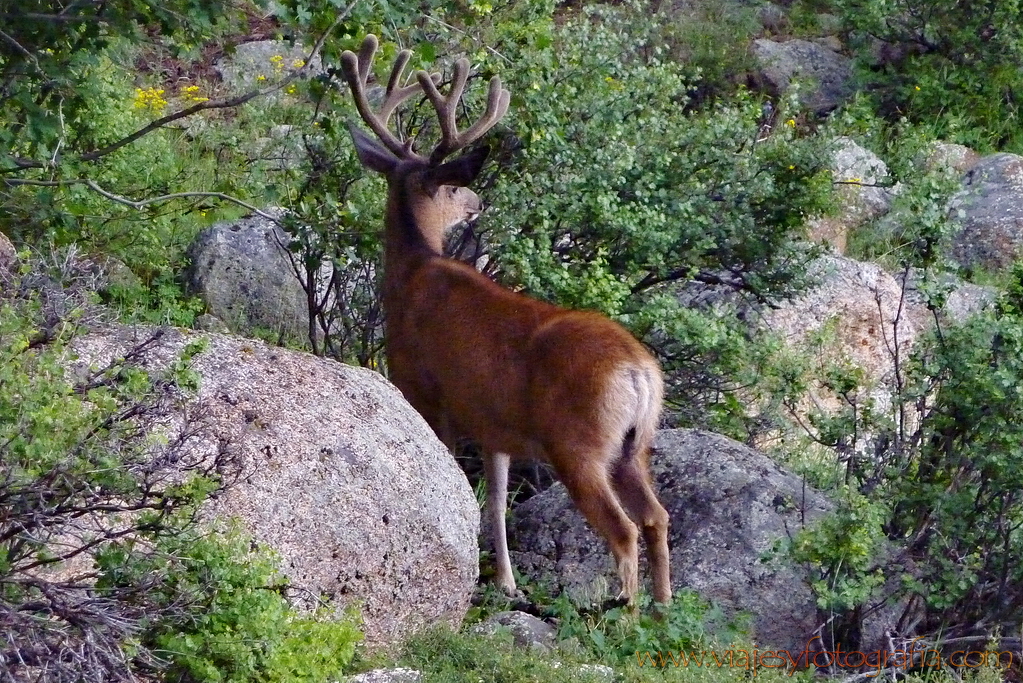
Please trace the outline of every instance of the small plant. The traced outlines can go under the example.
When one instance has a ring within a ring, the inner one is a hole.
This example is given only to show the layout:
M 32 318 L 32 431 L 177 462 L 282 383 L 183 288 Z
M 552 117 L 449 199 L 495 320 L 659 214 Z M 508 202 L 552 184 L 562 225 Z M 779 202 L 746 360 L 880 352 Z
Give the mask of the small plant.
M 683 591 L 676 594 L 668 607 L 656 607 L 650 603 L 648 596 L 642 596 L 637 612 L 621 607 L 595 612 L 582 611 L 566 594 L 558 598 L 552 604 L 552 611 L 559 620 L 559 640 L 575 642 L 582 651 L 602 662 L 620 664 L 635 662 L 637 652 L 698 649 L 713 643 L 730 643 L 741 634 L 741 629 L 736 623 L 726 621 L 721 612 L 704 601 L 694 591 Z
M 142 631 L 138 642 L 169 663 L 165 680 L 219 683 L 241 683 L 254 680 L 285 683 L 300 682 L 318 683 L 337 678 L 352 658 L 361 635 L 353 616 L 334 621 L 326 615 L 301 615 L 284 598 L 288 588 L 267 551 L 256 549 L 249 538 L 236 532 L 225 534 L 188 534 L 162 538 L 153 552 L 137 554 L 129 541 L 107 547 L 98 558 L 101 589 L 140 585 L 148 586 L 147 599 L 159 608 L 162 616 Z

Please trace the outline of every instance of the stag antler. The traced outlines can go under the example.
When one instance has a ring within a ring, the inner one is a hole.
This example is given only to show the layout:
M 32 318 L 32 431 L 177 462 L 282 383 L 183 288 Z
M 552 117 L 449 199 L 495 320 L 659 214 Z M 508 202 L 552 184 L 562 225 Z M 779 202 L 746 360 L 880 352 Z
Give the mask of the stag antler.
M 431 74 L 421 70 L 415 73 L 417 82 L 401 86 L 402 74 L 411 57 L 411 51 L 402 49 L 397 56 L 385 93 L 385 99 L 378 112 L 374 113 L 366 95 L 366 86 L 374 56 L 378 46 L 378 39 L 372 33 L 364 39 L 358 55 L 346 50 L 342 55 L 342 68 L 360 115 L 387 148 L 401 158 L 428 161 L 413 150 L 413 139 L 403 142 L 389 130 L 387 123 L 396 107 L 417 92 L 424 91 L 437 113 L 441 131 L 441 140 L 429 156 L 429 163 L 434 166 L 451 154 L 465 147 L 481 137 L 501 119 L 507 111 L 510 100 L 510 91 L 501 87 L 500 77 L 495 76 L 490 80 L 487 107 L 483 116 L 467 130 L 459 133 L 456 122 L 457 106 L 464 91 L 469 72 L 469 62 L 464 57 L 456 61 L 450 90 L 447 95 L 442 95 L 437 86 L 441 79 L 440 74 Z
M 469 70 L 469 61 L 462 57 L 455 62 L 451 88 L 447 96 L 441 94 L 435 84 L 423 70 L 417 73 L 419 83 L 437 112 L 443 140 L 434 148 L 429 161 L 434 164 L 438 163 L 451 153 L 463 148 L 478 139 L 498 122 L 507 111 L 510 100 L 510 94 L 508 90 L 501 87 L 500 77 L 495 76 L 490 80 L 487 107 L 484 115 L 466 131 L 459 133 L 456 124 L 456 109 L 466 84 Z
M 385 99 L 378 112 L 372 110 L 366 94 L 366 87 L 370 71 L 378 45 L 377 37 L 371 34 L 366 36 L 357 55 L 350 51 L 344 51 L 341 58 L 343 73 L 349 85 L 358 111 L 363 119 L 387 148 L 396 155 L 402 158 L 425 160 L 412 150 L 413 140 L 403 142 L 388 130 L 388 121 L 396 107 L 413 95 L 421 91 L 421 84 L 414 82 L 404 86 L 400 85 L 403 73 L 411 57 L 411 50 L 403 50 L 399 52 L 392 70 L 385 93 Z M 440 80 L 440 74 L 426 75 L 426 80 L 432 84 L 434 79 Z

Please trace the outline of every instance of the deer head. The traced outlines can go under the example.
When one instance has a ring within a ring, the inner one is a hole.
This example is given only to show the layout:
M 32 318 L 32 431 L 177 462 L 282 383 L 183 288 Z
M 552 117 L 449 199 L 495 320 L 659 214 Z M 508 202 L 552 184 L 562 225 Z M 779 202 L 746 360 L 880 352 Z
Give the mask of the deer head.
M 367 95 L 367 84 L 378 42 L 374 35 L 365 38 L 358 55 L 346 50 L 342 56 L 342 69 L 360 115 L 376 135 L 376 140 L 351 124 L 349 128 L 360 160 L 365 166 L 386 176 L 390 190 L 389 212 L 403 212 L 410 215 L 395 215 L 394 220 L 404 223 L 413 222 L 428 248 L 435 253 L 440 253 L 442 240 L 447 230 L 461 222 L 475 218 L 483 208 L 479 197 L 467 187 L 478 175 L 490 151 L 486 146 L 445 162 L 446 158 L 470 145 L 481 137 L 503 117 L 509 105 L 510 95 L 496 76 L 491 79 L 486 111 L 480 119 L 465 131 L 458 131 L 456 119 L 457 108 L 468 79 L 470 62 L 463 58 L 456 61 L 450 88 L 445 96 L 438 88 L 442 76 L 419 70 L 412 82 L 403 84 L 404 72 L 411 56 L 410 50 L 402 50 L 397 56 L 379 110 L 373 111 Z M 388 124 L 391 115 L 400 104 L 416 94 L 425 94 L 435 108 L 442 138 L 427 157 L 415 152 L 415 139 L 402 140 L 390 131 Z

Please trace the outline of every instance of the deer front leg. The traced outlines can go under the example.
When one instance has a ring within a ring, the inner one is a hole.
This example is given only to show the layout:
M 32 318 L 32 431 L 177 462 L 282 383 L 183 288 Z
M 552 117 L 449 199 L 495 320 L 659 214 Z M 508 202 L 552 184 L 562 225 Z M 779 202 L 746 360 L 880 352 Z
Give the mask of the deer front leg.
M 487 489 L 486 513 L 492 529 L 496 564 L 496 583 L 508 596 L 516 595 L 516 586 L 509 555 L 505 522 L 508 490 L 508 476 L 510 457 L 503 453 L 488 453 L 483 456 Z

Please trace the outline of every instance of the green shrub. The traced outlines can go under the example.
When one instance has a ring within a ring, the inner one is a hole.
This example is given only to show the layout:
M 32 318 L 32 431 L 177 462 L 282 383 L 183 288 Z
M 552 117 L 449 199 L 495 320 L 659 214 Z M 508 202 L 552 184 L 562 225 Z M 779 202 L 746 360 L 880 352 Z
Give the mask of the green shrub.
M 1023 7 L 1018 0 L 989 0 L 967 3 L 950 3 L 943 0 L 834 0 L 833 4 L 847 27 L 864 66 L 864 75 L 874 89 L 882 109 L 896 118 L 904 115 L 917 122 L 933 125 L 937 136 L 987 151 L 998 149 L 1023 150 L 1018 121 L 1020 113 L 1019 94 L 1023 81 L 1019 66 L 1023 53 L 1023 28 L 1018 20 Z M 878 66 L 876 62 L 877 39 L 889 43 L 889 56 Z
M 698 649 L 719 644 L 731 644 L 741 632 L 735 624 L 726 622 L 719 610 L 713 608 L 692 591 L 680 591 L 674 595 L 671 604 L 658 612 L 644 595 L 635 613 L 628 608 L 620 607 L 589 613 L 582 611 L 565 595 L 555 600 L 552 609 L 559 621 L 558 638 L 564 641 L 572 640 L 590 657 L 615 666 L 635 663 L 638 652 L 673 651 Z
M 913 608 L 915 627 L 906 637 L 996 639 L 1019 620 L 1023 603 L 1023 536 L 1019 522 L 1023 517 L 1023 446 L 1023 394 L 1023 313 L 1023 269 L 1017 269 L 995 308 L 958 323 L 943 322 L 907 356 L 902 356 L 888 413 L 862 411 L 857 419 L 833 424 L 834 437 L 842 439 L 849 454 L 845 480 L 849 485 L 835 513 L 812 529 L 798 535 L 791 548 L 794 557 L 808 566 L 822 611 L 836 632 L 858 633 L 864 616 L 879 598 L 876 589 L 884 583 L 887 599 Z M 931 305 L 941 307 L 940 295 Z
M 335 622 L 324 615 L 299 615 L 284 597 L 288 587 L 265 550 L 256 550 L 250 539 L 241 534 L 217 535 L 190 534 L 161 538 L 153 552 L 137 554 L 131 541 L 109 546 L 96 558 L 100 569 L 99 587 L 106 590 L 139 585 L 148 586 L 147 597 L 160 612 L 160 617 L 141 632 L 138 642 L 169 664 L 165 677 L 171 681 L 235 682 L 250 681 L 282 682 L 321 682 L 337 678 L 353 656 L 361 634 L 351 616 Z
M 90 276 L 69 257 L 51 259 L 65 270 L 47 273 L 37 261 L 13 277 L 0 272 L 0 509 L 0 614 L 5 636 L 0 646 L 0 680 L 18 680 L 30 670 L 50 681 L 94 682 L 164 674 L 183 680 L 324 681 L 337 674 L 351 658 L 359 634 L 351 618 L 335 622 L 298 614 L 285 598 L 287 589 L 266 552 L 254 550 L 247 538 L 199 530 L 195 519 L 198 506 L 238 468 L 231 443 L 201 459 L 210 426 L 181 406 L 197 388 L 198 378 L 188 363 L 203 347 L 193 343 L 161 374 L 142 370 L 149 349 L 162 333 L 157 329 L 105 366 L 72 368 L 74 343 L 82 325 L 103 317 L 90 290 Z M 170 423 L 174 415 L 182 431 L 173 438 L 153 427 Z

